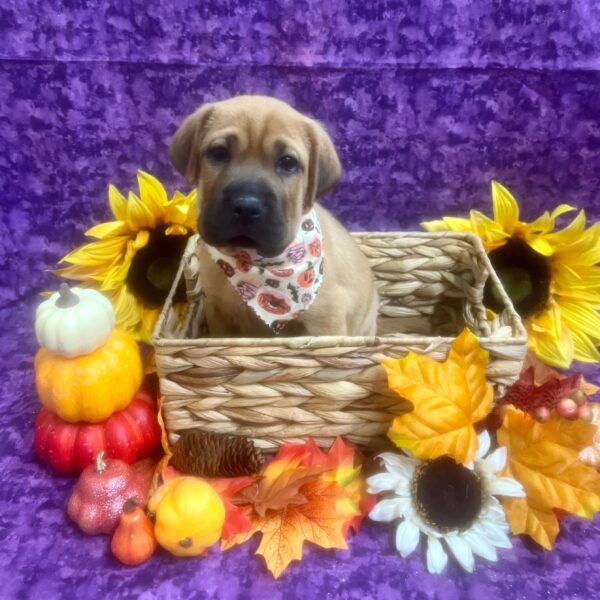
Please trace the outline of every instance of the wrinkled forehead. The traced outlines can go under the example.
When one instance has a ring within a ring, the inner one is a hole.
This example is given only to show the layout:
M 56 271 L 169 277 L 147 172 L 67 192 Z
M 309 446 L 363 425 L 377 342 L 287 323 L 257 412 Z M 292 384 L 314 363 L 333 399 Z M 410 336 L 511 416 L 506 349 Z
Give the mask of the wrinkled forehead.
M 255 106 L 250 109 L 223 107 L 216 106 L 212 116 L 208 131 L 203 144 L 205 148 L 221 143 L 235 147 L 236 151 L 242 153 L 262 154 L 269 156 L 274 153 L 293 152 L 297 154 L 299 158 L 308 156 L 309 149 L 308 126 L 307 119 L 292 109 L 286 110 Z

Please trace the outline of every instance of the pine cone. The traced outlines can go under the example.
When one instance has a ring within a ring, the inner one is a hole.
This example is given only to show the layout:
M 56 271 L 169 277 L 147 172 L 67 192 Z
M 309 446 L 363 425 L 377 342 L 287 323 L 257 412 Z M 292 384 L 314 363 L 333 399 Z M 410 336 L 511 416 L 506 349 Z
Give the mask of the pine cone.
M 180 437 L 172 449 L 173 455 L 171 463 L 173 467 L 182 473 L 202 477 L 232 477 L 256 474 L 262 467 L 264 460 L 262 453 L 256 448 L 251 440 L 244 437 L 206 432 L 198 430 L 188 430 L 180 433 Z

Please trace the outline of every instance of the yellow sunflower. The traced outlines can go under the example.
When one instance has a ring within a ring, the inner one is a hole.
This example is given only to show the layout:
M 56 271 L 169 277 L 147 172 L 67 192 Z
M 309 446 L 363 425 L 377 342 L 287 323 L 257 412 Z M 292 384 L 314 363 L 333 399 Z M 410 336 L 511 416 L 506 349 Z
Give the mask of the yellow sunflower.
M 132 332 L 139 341 L 148 343 L 157 317 L 170 289 L 188 238 L 196 230 L 196 190 L 186 196 L 176 191 L 172 199 L 168 199 L 165 189 L 158 180 L 143 171 L 137 173 L 139 196 L 130 191 L 127 200 L 114 185 L 109 185 L 108 196 L 111 210 L 116 220 L 96 225 L 87 231 L 86 235 L 98 239 L 68 253 L 60 262 L 71 264 L 54 272 L 60 276 L 81 282 L 85 286 L 93 287 L 100 290 L 111 300 L 116 312 L 117 325 Z M 185 289 L 178 289 L 174 300 L 181 302 L 185 300 Z
M 518 313 L 522 318 L 528 332 L 530 348 L 541 360 L 554 367 L 567 368 L 574 359 L 589 362 L 600 362 L 600 313 L 600 221 L 586 229 L 586 217 L 583 209 L 564 229 L 555 231 L 556 219 L 563 214 L 576 209 L 563 203 L 551 212 L 547 212 L 531 223 L 521 222 L 518 203 L 507 189 L 497 182 L 491 181 L 494 219 L 472 209 L 469 219 L 449 217 L 421 224 L 428 231 L 470 231 L 480 237 L 497 272 Z M 499 310 L 499 301 L 487 287 L 483 300 L 490 310 Z

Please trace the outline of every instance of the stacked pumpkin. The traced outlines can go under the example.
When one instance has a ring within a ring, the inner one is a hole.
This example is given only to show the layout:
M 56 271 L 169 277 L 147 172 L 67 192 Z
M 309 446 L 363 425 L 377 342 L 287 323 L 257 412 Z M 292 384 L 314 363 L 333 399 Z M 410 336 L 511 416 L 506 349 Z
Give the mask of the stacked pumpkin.
M 71 288 L 64 283 L 59 290 L 39 306 L 36 315 L 36 335 L 41 347 L 35 358 L 36 387 L 43 406 L 36 418 L 35 448 L 41 458 L 62 474 L 81 474 L 69 499 L 67 513 L 85 533 L 92 535 L 111 535 L 111 551 L 123 564 L 134 565 L 142 563 L 152 555 L 158 543 L 175 555 L 187 556 L 200 554 L 219 539 L 225 519 L 225 506 L 220 496 L 207 482 L 195 477 L 181 477 L 165 483 L 149 499 L 148 508 L 154 516 L 154 522 L 149 519 L 145 511 L 150 479 L 140 466 L 147 461 L 132 464 L 154 453 L 160 443 L 161 434 L 156 415 L 155 393 L 147 383 L 142 384 L 143 370 L 139 347 L 129 333 L 115 329 L 115 315 L 110 302 L 99 292 L 89 289 Z
M 142 386 L 143 370 L 139 347 L 130 334 L 115 328 L 115 316 L 111 303 L 100 293 L 92 289 L 70 288 L 62 283 L 60 290 L 38 306 L 35 326 L 37 339 L 41 346 L 35 357 L 35 370 L 37 391 L 43 406 L 36 419 L 35 447 L 40 457 L 61 474 L 76 474 L 92 463 L 101 450 L 106 458 L 119 459 L 130 464 L 153 453 L 160 442 L 160 430 L 156 417 L 155 395 L 147 383 Z

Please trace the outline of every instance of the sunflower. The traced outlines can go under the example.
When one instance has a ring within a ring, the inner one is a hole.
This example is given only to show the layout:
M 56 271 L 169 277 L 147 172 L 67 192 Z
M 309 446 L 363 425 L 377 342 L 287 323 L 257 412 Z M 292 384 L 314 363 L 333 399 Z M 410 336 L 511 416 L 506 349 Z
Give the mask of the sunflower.
M 85 235 L 98 239 L 68 253 L 59 263 L 71 263 L 67 267 L 56 270 L 56 274 L 102 291 L 111 301 L 115 309 L 117 325 L 132 332 L 139 341 L 148 343 L 157 317 L 170 290 L 188 239 L 194 233 L 196 226 L 195 202 L 196 198 L 195 190 L 186 196 L 176 191 L 172 199 L 168 199 L 165 189 L 158 180 L 143 171 L 137 173 L 139 196 L 130 191 L 127 200 L 114 185 L 109 185 L 108 197 L 111 210 L 116 220 L 96 225 L 87 231 Z M 185 290 L 179 287 L 175 295 L 175 302 L 185 301 Z
M 494 219 L 472 209 L 469 219 L 449 217 L 421 224 L 428 231 L 469 231 L 480 237 L 495 269 L 523 322 L 529 335 L 529 347 L 541 360 L 553 367 L 568 368 L 574 359 L 586 362 L 600 362 L 600 354 L 597 347 L 600 343 L 600 265 L 600 221 L 586 229 L 586 217 L 583 209 L 564 229 L 556 231 L 556 220 L 562 215 L 575 209 L 564 203 L 530 223 L 520 222 L 519 205 L 510 192 L 499 183 L 491 181 Z M 502 304 L 490 287 L 485 287 L 484 302 L 490 310 L 499 311 Z
M 496 548 L 511 548 L 505 511 L 495 495 L 521 497 L 525 495 L 522 486 L 513 479 L 496 475 L 505 466 L 507 455 L 506 447 L 499 447 L 486 457 L 490 447 L 490 435 L 484 430 L 479 436 L 479 449 L 472 464 L 464 466 L 447 455 L 428 461 L 420 461 L 407 454 L 382 453 L 379 457 L 385 465 L 385 472 L 374 475 L 367 480 L 369 494 L 384 493 L 386 497 L 378 502 L 368 515 L 372 520 L 390 522 L 399 520 L 395 538 L 396 548 L 403 558 L 408 556 L 418 547 L 422 532 L 427 538 L 426 566 L 430 573 L 442 573 L 447 563 L 448 555 L 442 542 L 446 544 L 461 566 L 472 573 L 475 554 L 490 561 L 497 561 Z

